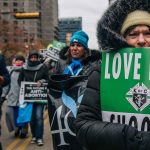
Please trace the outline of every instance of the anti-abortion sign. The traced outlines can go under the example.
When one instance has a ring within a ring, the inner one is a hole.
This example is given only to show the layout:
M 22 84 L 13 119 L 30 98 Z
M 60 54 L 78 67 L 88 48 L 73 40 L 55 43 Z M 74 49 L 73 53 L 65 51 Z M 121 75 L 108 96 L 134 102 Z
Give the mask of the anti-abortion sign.
M 131 125 L 135 127 L 139 130 L 146 130 L 150 131 L 150 48 L 126 48 L 128 49 L 123 49 L 117 52 L 105 53 L 102 54 L 102 58 L 101 79 L 100 87 L 101 93 L 101 106 L 103 118 L 104 122 L 105 121 L 116 123 L 127 124 Z
M 34 82 L 21 82 L 20 95 L 19 99 L 20 103 L 27 102 L 34 102 L 43 103 L 47 103 L 47 84 L 42 84 L 40 87 L 36 85 L 38 84 Z

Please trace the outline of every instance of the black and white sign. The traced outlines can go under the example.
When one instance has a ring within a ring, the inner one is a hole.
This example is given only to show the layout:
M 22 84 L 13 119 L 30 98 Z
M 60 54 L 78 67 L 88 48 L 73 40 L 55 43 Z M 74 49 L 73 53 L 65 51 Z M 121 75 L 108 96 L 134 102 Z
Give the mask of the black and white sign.
M 42 84 L 40 87 L 36 85 L 38 84 L 34 82 L 21 82 L 20 95 L 19 100 L 21 104 L 24 102 L 36 102 L 43 103 L 47 102 L 47 84 Z
M 58 61 L 59 59 L 59 54 L 60 50 L 55 48 L 50 48 L 52 49 L 48 49 L 45 53 L 47 54 L 44 54 L 48 57 L 49 57 L 53 60 Z

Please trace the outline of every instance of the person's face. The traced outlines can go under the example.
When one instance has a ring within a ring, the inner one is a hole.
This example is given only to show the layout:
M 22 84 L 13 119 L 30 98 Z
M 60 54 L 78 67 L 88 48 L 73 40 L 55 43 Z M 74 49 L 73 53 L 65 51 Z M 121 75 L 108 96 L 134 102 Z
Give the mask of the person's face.
M 148 26 L 144 25 L 137 25 L 139 26 L 135 26 L 135 28 L 134 28 L 127 34 L 125 38 L 127 42 L 130 46 L 132 46 L 136 48 L 143 47 L 150 47 L 150 28 Z
M 79 59 L 83 57 L 85 53 L 85 48 L 80 44 L 76 42 L 74 42 L 74 43 L 70 45 L 70 51 L 72 58 Z
M 38 59 L 37 55 L 33 55 L 30 57 L 30 61 L 35 62 L 33 61 L 38 61 Z
M 14 63 L 15 66 L 21 66 L 25 63 L 21 60 L 16 60 Z

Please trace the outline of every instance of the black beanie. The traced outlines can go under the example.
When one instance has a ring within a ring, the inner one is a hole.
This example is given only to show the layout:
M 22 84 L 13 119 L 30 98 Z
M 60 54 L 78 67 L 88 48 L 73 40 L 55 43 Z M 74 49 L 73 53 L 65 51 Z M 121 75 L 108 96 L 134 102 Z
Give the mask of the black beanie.
M 29 53 L 28 59 L 29 59 L 34 55 L 36 55 L 39 59 L 40 57 L 40 56 L 39 52 L 35 50 L 31 50 Z
M 16 61 L 19 60 L 23 61 L 24 63 L 25 61 L 25 57 L 21 55 L 17 55 L 14 57 Z
M 41 63 L 40 60 L 34 61 L 34 62 L 29 59 L 34 55 L 38 57 L 36 58 L 40 58 L 40 53 L 39 52 L 35 50 L 31 50 L 29 53 L 27 64 L 31 67 L 33 67 L 39 65 Z

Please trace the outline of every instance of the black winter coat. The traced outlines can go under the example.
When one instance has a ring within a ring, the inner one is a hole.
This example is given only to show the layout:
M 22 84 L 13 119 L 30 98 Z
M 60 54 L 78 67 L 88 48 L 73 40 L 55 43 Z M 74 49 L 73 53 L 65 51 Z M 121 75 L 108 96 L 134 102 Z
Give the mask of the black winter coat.
M 86 91 L 85 91 L 83 99 L 78 110 L 78 114 L 76 119 L 75 122 L 75 127 L 78 141 L 83 145 L 89 150 L 150 150 L 150 146 L 149 142 L 150 136 L 150 132 L 144 132 L 140 131 L 140 132 L 135 128 L 134 127 L 123 124 L 111 123 L 102 121 L 102 118 L 100 106 L 100 71 L 96 69 L 91 75 L 88 82 Z
M 46 66 L 41 64 L 39 68 L 35 69 L 28 69 L 24 67 L 23 69 L 22 67 L 22 69 L 19 76 L 18 80 L 19 86 L 21 83 L 21 81 L 36 82 L 40 80 L 42 82 L 47 82 L 48 80 L 48 70 Z
M 150 132 L 137 131 L 137 129 L 131 126 L 123 124 L 112 123 L 108 122 L 103 122 L 101 111 L 100 100 L 100 71 L 98 70 L 93 72 L 89 78 L 86 91 L 85 92 L 81 103 L 78 112 L 77 117 L 75 121 L 75 128 L 78 140 L 82 145 L 86 146 L 88 150 L 150 150 Z M 99 47 L 106 51 L 112 51 L 118 50 L 122 48 L 129 47 L 126 41 L 122 35 L 120 35 L 120 30 L 125 19 L 128 14 L 133 11 L 138 10 L 145 10 L 150 13 L 150 0 L 116 0 L 107 10 L 103 15 L 99 21 L 97 25 L 97 36 Z

